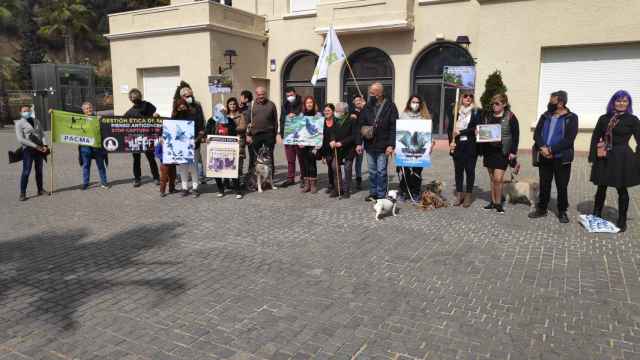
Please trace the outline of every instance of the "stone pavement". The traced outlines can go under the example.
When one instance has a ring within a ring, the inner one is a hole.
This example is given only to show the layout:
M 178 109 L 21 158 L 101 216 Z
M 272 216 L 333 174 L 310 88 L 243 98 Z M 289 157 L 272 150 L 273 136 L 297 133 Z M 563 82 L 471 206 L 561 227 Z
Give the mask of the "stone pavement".
M 576 221 L 577 213 L 590 210 L 594 186 L 587 182 L 589 169 L 583 157 L 575 163 L 570 190 L 572 223 L 561 227 L 554 215 L 534 222 L 527 219 L 526 205 L 508 206 L 505 216 L 481 210 L 486 198 L 487 180 L 485 170 L 478 166 L 479 198 L 470 209 L 449 208 L 427 213 L 402 203 L 400 215 L 377 223 L 362 191 L 348 200 L 331 200 L 324 194 L 300 195 L 296 187 L 248 195 L 244 199 L 214 198 L 215 185 L 210 185 L 199 199 L 172 196 L 162 199 L 151 182 L 135 190 L 131 183 L 131 156 L 111 155 L 110 179 L 114 185 L 109 191 L 94 187 L 81 192 L 76 148 L 59 146 L 55 166 L 57 192 L 52 197 L 44 196 L 17 202 L 19 167 L 0 161 L 1 197 L 0 225 L 0 359 L 354 359 L 640 359 L 640 259 L 638 190 L 633 188 L 629 231 L 622 235 L 588 235 Z M 425 172 L 426 179 L 445 179 L 450 195 L 453 167 L 444 151 L 434 153 L 434 169 Z M 0 133 L 3 154 L 15 147 L 15 139 L 9 131 Z M 608 216 L 615 217 L 616 195 L 609 192 Z M 525 155 L 525 176 L 534 174 Z M 279 174 L 285 163 L 280 159 Z

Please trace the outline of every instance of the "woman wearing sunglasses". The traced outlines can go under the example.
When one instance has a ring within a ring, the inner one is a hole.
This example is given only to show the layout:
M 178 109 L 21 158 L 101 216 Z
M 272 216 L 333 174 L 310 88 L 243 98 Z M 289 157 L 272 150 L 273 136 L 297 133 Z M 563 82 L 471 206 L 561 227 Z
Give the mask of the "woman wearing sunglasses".
M 505 172 L 510 165 L 515 167 L 519 140 L 519 124 L 515 115 L 510 111 L 507 94 L 497 94 L 492 98 L 491 105 L 491 110 L 482 117 L 481 124 L 500 124 L 501 130 L 501 140 L 496 142 L 487 142 L 480 148 L 483 156 L 483 164 L 488 170 L 491 182 L 491 200 L 489 204 L 483 208 L 486 210 L 495 210 L 500 214 L 504 214 L 502 196 L 503 180 Z
M 453 159 L 455 172 L 456 198 L 454 206 L 461 206 L 468 208 L 472 202 L 472 195 L 475 179 L 475 171 L 477 159 L 476 141 L 476 137 L 475 133 L 477 124 L 480 120 L 480 110 L 475 106 L 473 93 L 465 91 L 461 95 L 458 106 L 457 122 L 450 121 L 448 128 L 448 135 L 450 147 L 450 153 Z M 466 187 L 465 184 L 465 173 L 466 175 Z

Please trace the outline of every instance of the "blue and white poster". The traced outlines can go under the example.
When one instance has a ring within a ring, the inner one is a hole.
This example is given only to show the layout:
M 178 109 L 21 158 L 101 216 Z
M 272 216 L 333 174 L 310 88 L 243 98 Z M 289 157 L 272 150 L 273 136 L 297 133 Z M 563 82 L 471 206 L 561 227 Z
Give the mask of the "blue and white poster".
M 317 146 L 321 146 L 323 141 L 324 117 L 320 116 L 295 116 L 293 117 L 287 117 L 285 122 L 284 139 L 284 145 L 290 145 Z
M 163 121 L 163 132 L 162 136 L 164 141 L 163 148 L 163 164 L 178 164 L 193 163 L 195 154 L 195 125 L 194 121 L 188 120 L 179 120 L 167 119 Z
M 398 119 L 396 123 L 396 139 L 395 160 L 396 166 L 407 167 L 412 167 L 431 168 L 432 127 L 432 120 L 428 119 Z

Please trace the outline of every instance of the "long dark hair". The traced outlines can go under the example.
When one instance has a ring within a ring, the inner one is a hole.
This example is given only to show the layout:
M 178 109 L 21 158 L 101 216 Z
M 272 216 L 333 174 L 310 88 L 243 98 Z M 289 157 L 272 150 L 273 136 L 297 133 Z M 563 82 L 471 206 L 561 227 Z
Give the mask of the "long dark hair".
M 411 101 L 415 98 L 419 100 L 420 104 L 419 112 L 424 119 L 431 119 L 431 116 L 426 104 L 420 96 L 416 94 L 410 96 L 407 102 L 405 107 L 404 112 L 412 112 L 411 107 Z
M 311 115 L 316 115 L 318 112 L 318 105 L 314 97 L 312 96 L 306 96 L 303 101 L 302 104 L 302 111 L 304 115 L 310 115 L 307 111 L 306 106 L 307 100 L 312 100 L 313 104 L 313 109 L 310 111 L 314 112 Z
M 226 106 L 225 111 L 226 109 L 226 113 L 228 116 L 230 112 L 229 108 L 229 104 L 232 102 L 235 102 L 236 106 L 236 112 L 239 112 L 239 104 L 238 100 L 234 97 L 230 97 L 226 102 Z

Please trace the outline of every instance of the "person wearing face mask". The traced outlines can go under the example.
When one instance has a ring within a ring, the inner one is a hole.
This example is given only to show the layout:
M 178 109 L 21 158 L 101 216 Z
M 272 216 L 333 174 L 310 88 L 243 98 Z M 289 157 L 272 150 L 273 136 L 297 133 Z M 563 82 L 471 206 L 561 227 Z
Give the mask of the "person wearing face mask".
M 547 209 L 550 198 L 552 180 L 555 178 L 558 200 L 557 204 L 558 216 L 560 223 L 569 223 L 567 212 L 569 206 L 568 199 L 568 186 L 570 179 L 571 167 L 574 156 L 574 142 L 579 129 L 578 116 L 567 109 L 568 95 L 566 91 L 556 91 L 550 95 L 547 111 L 539 119 L 534 134 L 534 155 L 538 160 L 540 190 L 538 202 L 535 211 L 529 214 L 530 219 L 540 218 L 547 215 Z
M 397 167 L 396 171 L 399 175 L 399 181 L 400 191 L 405 200 L 412 200 L 417 201 L 420 197 L 421 192 L 422 176 L 423 168 L 417 167 Z M 425 102 L 417 95 L 412 95 L 407 102 L 404 110 L 399 117 L 401 119 L 410 119 L 418 121 L 424 121 L 432 119 Z M 435 145 L 435 141 L 433 141 L 430 150 L 431 152 Z
M 156 112 L 156 107 L 152 104 L 142 99 L 142 94 L 140 90 L 134 88 L 129 93 L 129 99 L 133 105 L 124 115 L 125 117 L 136 118 L 146 118 L 159 115 Z M 160 183 L 160 177 L 157 164 L 154 157 L 154 149 L 151 148 L 143 152 L 136 152 L 132 153 L 133 159 L 133 166 L 134 182 L 133 186 L 137 187 L 141 186 L 141 153 L 143 153 L 147 159 L 154 181 L 158 186 Z
M 248 126 L 249 126 L 251 101 L 253 101 L 253 97 L 252 93 L 248 90 L 242 90 L 239 97 L 238 108 L 239 113 L 242 115 L 246 125 L 245 129 L 239 129 L 238 134 L 240 138 L 240 150 L 242 154 L 245 154 L 244 158 L 246 158 L 246 153 L 247 147 L 246 138 Z M 240 182 L 240 187 L 245 189 L 246 180 L 247 180 L 243 174 L 243 167 L 239 168 Z
M 461 95 L 459 102 L 459 106 L 457 122 L 450 121 L 448 128 L 448 136 L 450 147 L 450 154 L 453 158 L 454 166 L 456 193 L 456 200 L 453 205 L 467 208 L 471 206 L 473 200 L 472 195 L 475 179 L 475 170 L 477 161 L 476 140 L 475 132 L 477 124 L 480 120 L 481 111 L 474 106 L 474 96 L 472 92 L 464 91 Z M 466 187 L 464 182 L 465 177 L 466 172 Z
M 360 131 L 360 119 L 361 113 L 366 103 L 362 95 L 358 95 L 354 96 L 352 104 L 353 104 L 353 111 L 351 111 L 350 118 L 354 123 L 358 136 Z M 364 150 L 362 145 L 356 145 L 356 155 L 354 159 L 354 165 L 356 177 L 356 190 L 362 190 L 362 166 L 363 162 Z
M 90 178 L 91 159 L 95 160 L 99 175 L 102 189 L 109 189 L 110 185 L 108 184 L 106 166 L 108 166 L 108 153 L 102 148 L 96 148 L 89 146 L 81 145 L 78 147 L 79 153 L 79 160 L 82 167 L 83 175 L 83 181 L 82 190 L 88 189 Z M 84 102 L 81 107 L 83 114 L 87 116 L 95 116 L 93 104 L 89 102 Z
M 286 120 L 295 116 L 302 111 L 302 100 L 293 87 L 287 87 L 285 90 L 285 94 L 286 98 L 281 108 L 280 125 L 280 135 L 283 139 Z M 284 145 L 284 148 L 287 161 L 287 180 L 279 185 L 281 187 L 286 187 L 295 184 L 296 162 L 297 157 L 302 176 L 303 171 L 303 162 L 298 151 L 298 146 L 294 145 Z M 304 187 L 304 181 L 301 180 L 300 184 Z
M 330 194 L 332 198 L 339 197 L 347 199 L 350 198 L 350 185 L 352 173 L 352 162 L 355 155 L 355 144 L 356 130 L 353 122 L 349 117 L 347 104 L 343 102 L 339 102 L 334 106 L 331 104 L 327 104 L 324 111 L 325 119 L 325 124 L 323 132 L 323 145 L 321 151 L 323 158 L 332 171 L 334 178 L 334 187 Z
M 613 95 L 609 102 L 606 113 L 600 117 L 593 132 L 589 154 L 589 161 L 592 165 L 590 181 L 597 186 L 594 204 L 593 214 L 602 218 L 607 189 L 609 187 L 615 187 L 618 193 L 618 218 L 617 225 L 622 233 L 627 230 L 627 214 L 629 206 L 629 199 L 628 188 L 640 184 L 640 120 L 633 115 L 632 100 L 631 95 L 626 91 L 620 90 Z M 633 135 L 636 145 L 635 152 L 630 148 L 629 141 Z
M 252 169 L 255 169 L 255 163 L 259 149 L 264 146 L 270 151 L 272 162 L 272 169 L 275 173 L 275 165 L 273 162 L 273 152 L 276 143 L 282 143 L 282 138 L 280 135 L 280 122 L 278 116 L 276 105 L 268 99 L 266 89 L 259 85 L 255 90 L 255 101 L 252 102 L 249 114 L 249 127 L 247 133 L 247 144 L 249 144 L 250 154 L 250 169 L 249 176 L 254 176 Z M 252 189 L 256 189 L 255 184 L 252 184 Z
M 189 120 L 193 120 L 195 124 L 195 132 L 196 136 L 195 143 L 195 158 L 197 170 L 197 175 L 201 184 L 205 184 L 206 182 L 202 160 L 201 147 L 201 143 L 206 140 L 205 137 L 205 119 L 201 104 L 195 100 L 192 89 L 189 87 L 184 87 L 180 89 L 180 97 L 187 105 L 187 112 L 183 115 Z
M 369 183 L 369 196 L 364 200 L 369 201 L 386 198 L 388 181 L 387 174 L 387 169 L 389 157 L 393 155 L 395 146 L 396 121 L 398 118 L 398 111 L 396 105 L 390 100 L 385 98 L 383 94 L 384 89 L 382 83 L 378 82 L 374 82 L 369 88 L 368 93 L 369 96 L 367 104 L 362 111 L 360 119 L 361 131 L 361 135 L 356 141 L 356 145 L 360 145 L 364 144 L 367 156 Z
M 28 186 L 28 182 L 32 167 L 35 167 L 35 173 L 38 196 L 44 194 L 43 181 L 43 161 L 48 150 L 44 133 L 39 122 L 35 117 L 30 107 L 26 105 L 21 107 L 21 118 L 15 121 L 15 131 L 18 142 L 22 147 L 23 160 L 22 161 L 22 171 L 20 181 L 20 190 L 19 201 L 26 201 L 26 191 Z

